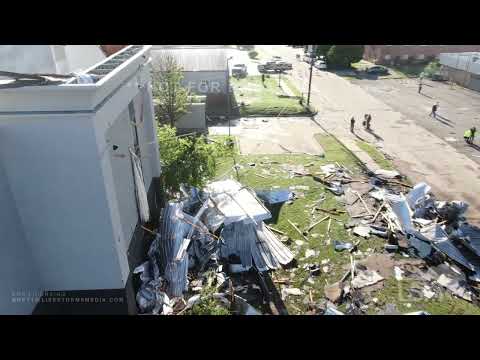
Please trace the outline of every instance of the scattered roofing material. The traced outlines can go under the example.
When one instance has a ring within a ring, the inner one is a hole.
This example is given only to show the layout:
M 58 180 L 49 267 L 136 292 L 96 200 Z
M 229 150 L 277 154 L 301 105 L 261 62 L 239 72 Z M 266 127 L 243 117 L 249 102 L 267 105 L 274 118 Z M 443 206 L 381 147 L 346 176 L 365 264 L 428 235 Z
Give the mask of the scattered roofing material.
M 411 216 L 411 210 L 409 209 L 407 201 L 404 196 L 397 195 L 391 194 L 386 194 L 385 199 L 388 205 L 396 216 L 397 224 L 404 233 L 408 233 L 413 227 Z
M 416 205 L 427 196 L 431 189 L 431 187 L 427 184 L 423 182 L 415 185 L 410 192 L 406 195 L 407 202 L 411 209 L 415 209 Z
M 425 311 L 415 311 L 417 312 L 406 313 L 402 315 L 431 315 L 431 314 Z
M 404 272 L 403 271 L 402 269 L 397 266 L 395 266 L 394 269 L 395 278 L 398 282 L 399 281 L 403 280 L 403 276 L 402 276 Z
M 469 224 L 462 224 L 459 228 L 456 236 L 458 236 L 464 245 L 472 251 L 478 256 L 480 256 L 480 228 L 476 227 Z
M 352 287 L 357 289 L 372 285 L 384 280 L 384 278 L 375 271 L 365 270 L 359 270 L 355 272 L 355 276 L 351 283 L 352 283 Z
M 282 203 L 292 199 L 293 197 L 293 193 L 288 190 L 256 190 L 256 195 L 262 200 L 268 204 L 272 205 L 275 204 Z
M 257 223 L 264 220 L 271 218 L 271 214 L 269 210 L 264 207 L 256 198 L 249 189 L 245 188 L 235 180 L 229 179 L 226 180 L 209 183 L 205 188 L 205 192 L 209 193 L 210 197 L 218 209 L 225 217 L 224 221 L 225 225 L 240 221 Z
M 399 178 L 401 178 L 401 177 L 398 171 L 392 170 L 377 169 L 374 173 L 377 177 L 378 176 L 388 179 Z
M 436 224 L 429 227 L 422 229 L 420 232 L 424 239 L 431 241 L 433 247 L 439 251 L 440 251 L 456 262 L 473 271 L 476 271 L 476 266 L 469 261 L 462 253 L 453 243 L 449 238 L 448 235 L 440 225 Z
M 221 246 L 220 253 L 223 258 L 227 258 L 231 255 L 235 255 L 239 257 L 243 266 L 249 270 L 254 264 L 259 271 L 265 271 L 271 269 L 278 269 L 282 265 L 286 265 L 293 260 L 293 255 L 289 249 L 281 242 L 277 238 L 273 233 L 263 222 L 256 226 L 250 223 L 246 224 L 242 222 L 236 222 L 225 226 L 221 232 L 221 236 L 225 244 Z
M 333 243 L 334 249 L 337 251 L 349 250 L 353 248 L 354 246 L 352 243 L 348 242 L 344 242 L 336 240 L 334 240 Z
M 353 229 L 353 233 L 361 237 L 367 238 L 370 236 L 371 228 L 368 226 L 358 225 Z
M 436 281 L 437 283 L 446 288 L 450 291 L 455 295 L 464 299 L 471 302 L 472 300 L 472 295 L 471 291 L 467 291 L 465 287 L 461 285 L 461 283 L 456 279 L 450 277 L 442 273 Z
M 301 289 L 295 288 L 291 288 L 283 287 L 281 291 L 281 295 L 283 300 L 285 300 L 289 295 L 296 296 L 300 296 L 304 294 L 304 293 Z
M 328 307 L 325 311 L 323 315 L 343 315 L 345 314 L 336 309 L 332 307 Z

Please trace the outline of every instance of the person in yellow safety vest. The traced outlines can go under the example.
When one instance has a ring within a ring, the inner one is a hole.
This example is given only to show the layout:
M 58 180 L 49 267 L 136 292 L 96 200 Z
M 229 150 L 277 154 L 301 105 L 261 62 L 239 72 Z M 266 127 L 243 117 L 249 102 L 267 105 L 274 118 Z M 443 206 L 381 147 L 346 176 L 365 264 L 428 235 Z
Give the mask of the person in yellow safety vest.
M 464 136 L 465 141 L 469 144 L 472 144 L 474 140 L 476 129 L 477 128 L 473 127 L 472 128 L 465 131 Z

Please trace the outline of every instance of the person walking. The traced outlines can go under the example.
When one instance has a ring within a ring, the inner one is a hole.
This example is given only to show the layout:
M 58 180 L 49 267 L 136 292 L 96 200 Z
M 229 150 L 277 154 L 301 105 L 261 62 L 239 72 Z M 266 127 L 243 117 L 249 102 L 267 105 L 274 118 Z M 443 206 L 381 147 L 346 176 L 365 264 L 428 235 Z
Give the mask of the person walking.
M 364 116 L 364 120 L 362 124 L 366 129 L 368 117 L 368 114 L 365 114 Z
M 418 93 L 420 94 L 422 90 L 422 83 L 420 82 L 418 86 Z
M 265 82 L 265 74 L 262 74 L 262 84 L 266 83 Z
M 434 116 L 432 117 L 436 118 L 436 113 L 438 109 L 439 105 L 438 101 L 437 103 L 432 106 L 432 110 L 429 116 Z
M 366 128 L 367 130 L 371 130 L 371 122 L 372 118 L 371 114 L 368 114 L 366 120 Z
M 350 121 L 350 130 L 353 134 L 354 130 L 355 120 L 353 116 Z
M 476 127 L 472 127 L 470 130 L 470 143 L 473 144 L 475 136 L 476 131 Z

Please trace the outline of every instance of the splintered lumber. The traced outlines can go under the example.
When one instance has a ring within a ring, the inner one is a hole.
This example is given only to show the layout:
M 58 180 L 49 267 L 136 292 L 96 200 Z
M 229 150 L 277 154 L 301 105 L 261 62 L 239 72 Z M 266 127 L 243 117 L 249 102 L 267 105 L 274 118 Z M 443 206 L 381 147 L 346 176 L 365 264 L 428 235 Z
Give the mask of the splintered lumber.
M 329 216 L 325 216 L 325 217 L 318 221 L 308 227 L 307 232 L 309 232 L 316 226 L 325 220 L 331 217 Z
M 267 179 L 269 178 L 267 177 L 257 173 L 255 173 L 256 176 Z
M 286 235 L 285 233 L 277 229 L 267 225 L 265 225 L 267 228 L 275 232 L 276 232 L 281 235 Z
M 359 198 L 363 204 L 368 213 L 368 215 L 372 215 L 372 214 L 369 208 L 365 202 L 362 197 L 357 191 L 353 191 Z
M 380 206 L 375 215 L 371 221 L 372 223 L 375 222 L 375 221 L 378 216 L 380 212 L 383 208 L 386 205 L 382 202 L 381 206 Z
M 306 240 L 308 241 L 307 237 L 303 235 L 303 234 L 298 227 L 294 224 L 288 219 L 287 220 L 292 227 Z

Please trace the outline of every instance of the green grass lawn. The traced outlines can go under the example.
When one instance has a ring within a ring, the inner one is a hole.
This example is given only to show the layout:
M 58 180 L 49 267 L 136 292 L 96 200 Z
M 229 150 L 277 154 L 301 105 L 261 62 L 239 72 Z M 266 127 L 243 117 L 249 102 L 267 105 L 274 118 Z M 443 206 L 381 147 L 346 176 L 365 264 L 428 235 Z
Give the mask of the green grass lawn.
M 366 142 L 357 139 L 356 143 L 359 148 L 367 153 L 382 169 L 389 170 L 393 170 L 395 169 L 393 164 L 390 160 L 386 159 L 384 155 L 378 150 L 377 151 L 376 147 Z
M 262 83 L 261 76 L 249 76 L 245 78 L 238 79 L 232 78 L 231 83 L 237 104 L 244 102 L 246 106 L 240 109 L 240 116 L 296 116 L 309 114 L 306 108 L 300 104 L 298 98 L 293 98 L 285 97 L 285 93 L 278 86 L 278 76 L 274 75 L 269 76 L 267 75 L 265 81 L 265 87 Z M 292 92 L 300 95 L 299 91 L 291 83 L 287 83 Z M 287 81 L 286 76 L 282 80 Z
M 332 244 L 326 245 L 326 239 L 354 242 L 360 239 L 348 233 L 342 224 L 350 219 L 347 214 L 332 217 L 330 233 L 327 234 L 328 220 L 318 225 L 308 234 L 307 241 L 289 224 L 288 219 L 303 231 L 312 223 L 326 216 L 322 211 L 312 215 L 309 207 L 323 195 L 327 199 L 321 203 L 320 208 L 344 210 L 335 196 L 310 177 L 300 177 L 288 178 L 288 174 L 281 169 L 281 164 L 313 164 L 307 168 L 313 173 L 320 171 L 320 165 L 338 162 L 349 169 L 355 175 L 360 174 L 361 167 L 357 160 L 333 137 L 319 134 L 315 136 L 325 151 L 325 158 L 306 155 L 241 155 L 237 153 L 233 156 L 219 159 L 217 177 L 237 179 L 241 183 L 254 189 L 269 189 L 275 186 L 282 188 L 298 185 L 309 186 L 310 190 L 297 190 L 304 193 L 305 197 L 297 199 L 291 204 L 284 204 L 279 211 L 277 220 L 269 225 L 287 234 L 290 239 L 286 244 L 294 253 L 298 266 L 294 273 L 283 269 L 272 273 L 273 281 L 289 279 L 288 286 L 300 288 L 305 292 L 303 296 L 288 296 L 285 303 L 290 314 L 305 314 L 310 307 L 303 301 L 311 296 L 315 302 L 323 298 L 325 285 L 339 281 L 346 271 L 345 267 L 350 263 L 350 255 L 347 251 L 335 253 Z M 479 308 L 463 300 L 447 296 L 439 300 L 415 302 L 404 294 L 408 281 L 400 284 L 394 278 L 386 280 L 384 288 L 376 295 L 382 303 L 395 303 L 401 312 L 424 310 L 434 314 L 480 314 Z M 313 284 L 307 282 L 307 271 L 301 267 L 306 263 L 320 264 L 325 258 L 330 260 L 328 272 L 312 278 Z M 385 243 L 384 239 L 373 236 L 368 239 L 362 239 L 359 246 L 360 251 L 364 252 L 369 248 L 381 253 Z M 318 251 L 318 255 L 302 260 L 307 249 Z M 242 166 L 238 173 L 232 170 L 234 162 Z M 294 243 L 298 240 L 305 242 L 299 246 Z M 412 304 L 411 308 L 405 307 L 408 302 Z M 256 163 L 254 168 L 247 163 Z M 276 284 L 280 292 L 282 285 Z M 369 309 L 373 313 L 377 312 Z

